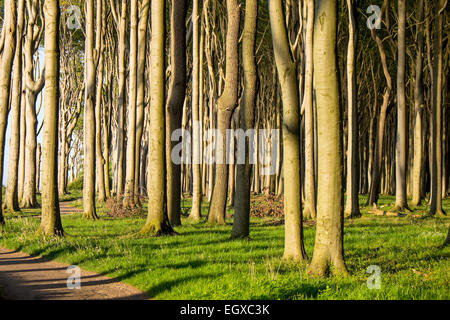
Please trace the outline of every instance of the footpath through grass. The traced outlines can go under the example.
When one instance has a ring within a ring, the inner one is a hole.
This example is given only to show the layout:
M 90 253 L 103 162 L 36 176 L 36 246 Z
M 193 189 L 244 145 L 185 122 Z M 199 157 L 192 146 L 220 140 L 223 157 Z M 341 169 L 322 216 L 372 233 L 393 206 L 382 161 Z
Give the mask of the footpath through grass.
M 101 220 L 92 222 L 82 219 L 80 214 L 64 215 L 62 219 L 67 236 L 62 239 L 52 239 L 35 236 L 39 221 L 39 210 L 26 210 L 19 215 L 6 214 L 6 224 L 1 234 L 0 245 L 9 248 L 71 264 L 117 278 L 147 292 L 156 299 L 450 299 L 450 248 L 441 247 L 446 236 L 450 218 L 392 217 L 370 215 L 363 208 L 363 218 L 345 221 L 345 258 L 351 275 L 346 278 L 315 279 L 306 275 L 305 266 L 282 263 L 284 227 L 278 218 L 251 218 L 251 241 L 241 240 L 229 240 L 232 220 L 228 220 L 228 225 L 214 227 L 204 223 L 195 223 L 183 218 L 183 226 L 176 228 L 177 236 L 154 238 L 139 238 L 134 236 L 145 223 L 145 216 L 130 218 L 109 218 L 100 208 Z M 370 274 L 366 273 L 369 265 L 378 265 L 381 269 L 381 290 L 367 289 L 367 280 Z M 308 224 L 305 228 L 306 251 L 311 259 L 313 251 L 315 227 Z M 383 197 L 379 204 L 388 207 L 394 202 L 394 197 Z M 414 210 L 414 215 L 425 215 L 427 207 L 423 206 Z M 444 204 L 446 211 L 450 214 L 450 199 L 445 199 Z M 361 196 L 361 205 L 366 200 Z

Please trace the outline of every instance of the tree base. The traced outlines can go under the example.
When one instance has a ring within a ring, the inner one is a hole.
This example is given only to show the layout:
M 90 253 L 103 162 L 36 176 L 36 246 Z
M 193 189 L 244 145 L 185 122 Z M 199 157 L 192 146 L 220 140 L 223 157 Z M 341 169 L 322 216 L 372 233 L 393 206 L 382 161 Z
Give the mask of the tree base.
M 177 235 L 177 234 L 169 224 L 164 222 L 160 224 L 150 223 L 146 223 L 142 229 L 136 234 L 139 236 L 146 237 L 150 236 L 151 237 L 170 236 Z
M 39 204 L 30 200 L 23 200 L 20 206 L 20 208 L 25 209 L 33 209 L 40 208 Z
M 22 212 L 22 211 L 19 206 L 15 207 L 12 207 L 12 208 L 6 205 L 6 203 L 5 203 L 2 208 L 4 212 L 18 213 Z
M 298 254 L 284 253 L 282 260 L 285 262 L 297 264 L 304 264 L 308 263 L 308 257 L 305 251 L 300 254 Z
M 99 218 L 95 211 L 90 211 L 88 212 L 83 212 L 83 213 L 82 217 L 85 219 L 90 220 L 96 221 L 94 220 L 99 220 Z
M 248 234 L 242 234 L 236 233 L 232 233 L 230 237 L 230 240 L 239 240 L 250 241 L 252 240 Z
M 343 261 L 335 261 L 332 265 L 329 260 L 323 259 L 313 259 L 312 263 L 308 266 L 307 270 L 307 274 L 308 274 L 314 277 L 318 277 L 322 278 L 328 276 L 331 270 L 332 275 L 345 277 L 349 275 L 346 265 Z
M 396 204 L 393 209 L 388 212 L 397 213 L 408 211 L 406 212 L 412 212 L 412 211 L 407 204 L 399 205 Z
M 353 218 L 358 218 L 362 217 L 362 215 L 360 211 L 361 210 L 354 210 L 352 211 L 345 211 L 344 214 L 344 218 L 352 219 Z
M 63 229 L 61 228 L 56 227 L 54 228 L 48 228 L 47 226 L 43 226 L 41 225 L 37 231 L 36 235 L 37 234 L 39 236 L 47 236 L 60 237 L 64 237 L 65 234 Z
M 432 217 L 446 217 L 447 215 L 445 211 L 441 208 L 439 209 L 430 210 L 430 211 L 427 215 L 427 216 Z

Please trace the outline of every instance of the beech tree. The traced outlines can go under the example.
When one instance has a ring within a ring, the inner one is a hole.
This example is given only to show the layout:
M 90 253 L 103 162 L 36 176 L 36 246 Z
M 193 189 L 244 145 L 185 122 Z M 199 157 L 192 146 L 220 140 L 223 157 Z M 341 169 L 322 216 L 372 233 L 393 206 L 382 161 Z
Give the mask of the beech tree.
M 45 77 L 46 81 L 44 93 L 46 102 L 44 112 L 44 119 L 42 157 L 43 161 L 42 172 L 42 213 L 41 224 L 38 232 L 45 235 L 55 236 L 63 236 L 64 232 L 61 221 L 57 187 L 57 160 L 58 138 L 59 91 L 59 60 L 60 56 L 59 47 L 59 34 L 60 12 L 59 0 L 45 0 L 44 7 L 45 29 L 44 37 L 45 61 Z
M 244 76 L 244 92 L 239 111 L 240 117 L 240 127 L 244 132 L 254 127 L 254 116 L 256 103 L 257 89 L 257 70 L 255 54 L 255 50 L 258 10 L 258 4 L 257 0 L 246 0 L 242 48 L 242 56 Z M 249 232 L 250 204 L 251 178 L 250 151 L 250 145 L 254 142 L 245 136 L 245 164 L 237 164 L 235 203 L 235 213 L 231 237 L 236 238 L 249 237 Z
M 270 21 L 272 32 L 273 46 L 275 58 L 281 90 L 283 105 L 283 128 L 282 132 L 283 136 L 283 175 L 290 178 L 285 180 L 284 184 L 285 218 L 285 237 L 284 258 L 299 261 L 306 261 L 307 257 L 303 241 L 303 225 L 301 207 L 300 174 L 300 112 L 298 96 L 298 88 L 296 72 L 292 59 L 284 21 L 282 4 L 281 0 L 271 0 L 269 3 Z
M 177 226 L 181 224 L 181 165 L 174 162 L 172 158 L 172 151 L 177 142 L 172 140 L 172 133 L 182 126 L 182 115 L 185 98 L 186 88 L 186 30 L 185 23 L 187 8 L 187 4 L 185 0 L 173 2 L 171 6 L 171 57 L 170 55 L 172 73 L 168 93 L 167 103 L 166 136 L 166 152 L 167 174 L 167 206 L 169 221 L 173 226 Z
M 316 234 L 314 251 L 311 263 L 308 268 L 308 273 L 318 276 L 324 276 L 332 265 L 334 274 L 348 274 L 343 255 L 343 235 L 342 176 L 342 143 L 341 118 L 339 104 L 339 95 L 336 59 L 336 50 L 337 9 L 335 0 L 315 0 L 314 40 L 314 84 L 316 92 L 317 110 L 318 149 L 317 216 Z
M 37 50 L 42 36 L 43 31 L 42 0 L 27 0 L 27 29 L 24 47 L 25 64 L 24 69 L 25 74 L 26 114 L 25 162 L 24 185 L 22 199 L 19 198 L 21 208 L 34 208 L 38 206 L 36 198 L 36 159 L 37 137 L 37 120 L 36 103 L 37 97 L 44 87 L 45 81 L 44 70 L 39 78 L 35 79 L 35 70 L 38 65 L 35 58 L 35 54 Z
M 0 177 L 2 182 L 3 176 L 4 154 L 6 129 L 7 123 L 8 109 L 10 93 L 10 86 L 11 74 L 16 46 L 16 30 L 17 22 L 16 1 L 8 0 L 4 0 L 5 10 L 5 18 L 3 22 L 1 43 L 2 49 L 0 59 Z M 0 209 L 0 226 L 4 224 L 4 218 L 2 213 L 2 209 Z M 2 195 L 0 195 L 0 203 L 2 203 Z
M 237 105 L 238 93 L 238 85 L 239 65 L 238 50 L 240 19 L 240 8 L 237 0 L 227 0 L 226 4 L 227 12 L 226 52 L 226 61 L 225 84 L 222 94 L 218 100 L 217 111 L 217 129 L 221 136 L 216 143 L 216 160 L 214 174 L 214 183 L 211 201 L 208 214 L 208 221 L 213 224 L 225 224 L 226 205 L 228 185 L 228 166 L 226 162 L 227 155 L 226 130 L 230 128 L 231 118 L 234 111 Z
M 15 211 L 19 211 L 18 191 L 17 187 L 18 181 L 18 169 L 20 134 L 20 120 L 22 96 L 22 80 L 23 52 L 22 48 L 23 40 L 24 18 L 25 4 L 25 0 L 19 0 L 17 7 L 17 23 L 15 53 L 13 65 L 12 87 L 10 103 L 11 105 L 11 137 L 9 147 L 10 152 L 8 166 L 8 177 L 5 198 L 4 209 Z
M 95 107 L 96 76 L 96 64 L 94 61 L 94 33 L 95 29 L 94 16 L 94 0 L 86 0 L 86 33 L 85 56 L 85 79 L 86 83 L 85 94 L 84 117 L 84 163 L 83 186 L 83 207 L 84 211 L 83 216 L 89 219 L 97 219 L 95 200 L 95 123 Z M 96 3 L 101 6 L 101 0 Z
M 148 129 L 149 139 L 148 174 L 147 178 L 148 200 L 148 210 L 147 221 L 139 233 L 143 235 L 148 234 L 157 235 L 171 234 L 174 232 L 168 218 L 166 200 L 167 202 L 165 151 L 165 109 L 164 105 L 165 93 L 165 70 L 164 66 L 165 30 L 165 0 L 151 0 L 151 27 L 152 35 L 150 45 L 151 67 L 150 75 L 151 79 L 150 84 L 150 111 L 149 109 L 150 124 Z

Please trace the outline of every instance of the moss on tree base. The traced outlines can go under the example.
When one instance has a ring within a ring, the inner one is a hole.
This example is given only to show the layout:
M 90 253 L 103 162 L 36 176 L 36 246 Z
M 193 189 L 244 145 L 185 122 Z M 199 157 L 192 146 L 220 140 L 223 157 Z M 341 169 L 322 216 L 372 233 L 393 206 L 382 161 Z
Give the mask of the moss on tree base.
M 173 229 L 167 222 L 162 222 L 164 223 L 146 223 L 143 228 L 139 231 L 137 235 L 140 236 L 151 236 L 155 237 L 166 236 L 177 235 L 177 234 Z
M 84 219 L 91 220 L 99 220 L 99 218 L 95 211 L 91 210 L 93 211 L 83 212 L 82 218 L 83 217 Z

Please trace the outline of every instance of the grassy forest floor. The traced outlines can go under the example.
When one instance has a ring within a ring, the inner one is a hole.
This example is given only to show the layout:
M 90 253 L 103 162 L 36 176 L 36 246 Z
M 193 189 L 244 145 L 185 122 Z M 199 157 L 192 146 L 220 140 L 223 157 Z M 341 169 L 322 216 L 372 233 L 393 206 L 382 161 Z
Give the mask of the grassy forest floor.
M 450 218 L 423 218 L 428 209 L 425 205 L 415 208 L 412 214 L 404 217 L 373 216 L 366 207 L 362 206 L 363 217 L 345 221 L 345 259 L 351 275 L 345 278 L 318 279 L 307 276 L 304 265 L 284 263 L 281 259 L 283 253 L 284 229 L 282 218 L 276 215 L 261 217 L 261 209 L 251 219 L 251 240 L 229 240 L 232 220 L 228 218 L 226 226 L 211 226 L 205 223 L 194 223 L 183 217 L 181 227 L 176 228 L 177 236 L 154 238 L 140 238 L 135 235 L 145 223 L 145 206 L 140 214 L 130 217 L 112 217 L 105 206 L 99 205 L 98 213 L 102 218 L 98 221 L 86 221 L 77 213 L 63 215 L 62 220 L 67 236 L 61 239 L 37 237 L 36 233 L 39 223 L 39 209 L 25 210 L 19 214 L 5 213 L 6 225 L 1 233 L 0 246 L 74 265 L 118 279 L 149 293 L 150 297 L 158 299 L 450 299 L 450 247 L 441 247 L 446 236 Z M 371 265 L 378 265 L 381 269 L 381 289 L 367 289 L 367 268 Z M 311 259 L 313 251 L 315 228 L 313 223 L 305 223 L 305 235 L 306 251 Z M 80 191 L 73 191 L 62 200 L 70 200 L 73 205 L 81 206 Z M 383 196 L 379 203 L 386 210 L 394 204 L 395 197 Z M 265 206 L 264 200 L 260 197 L 254 200 L 255 207 Z M 444 199 L 444 209 L 450 213 L 450 199 Z M 190 203 L 188 198 L 183 204 L 184 210 L 189 208 Z M 361 195 L 359 203 L 364 204 L 366 197 Z M 207 204 L 203 205 L 203 216 L 207 211 Z

